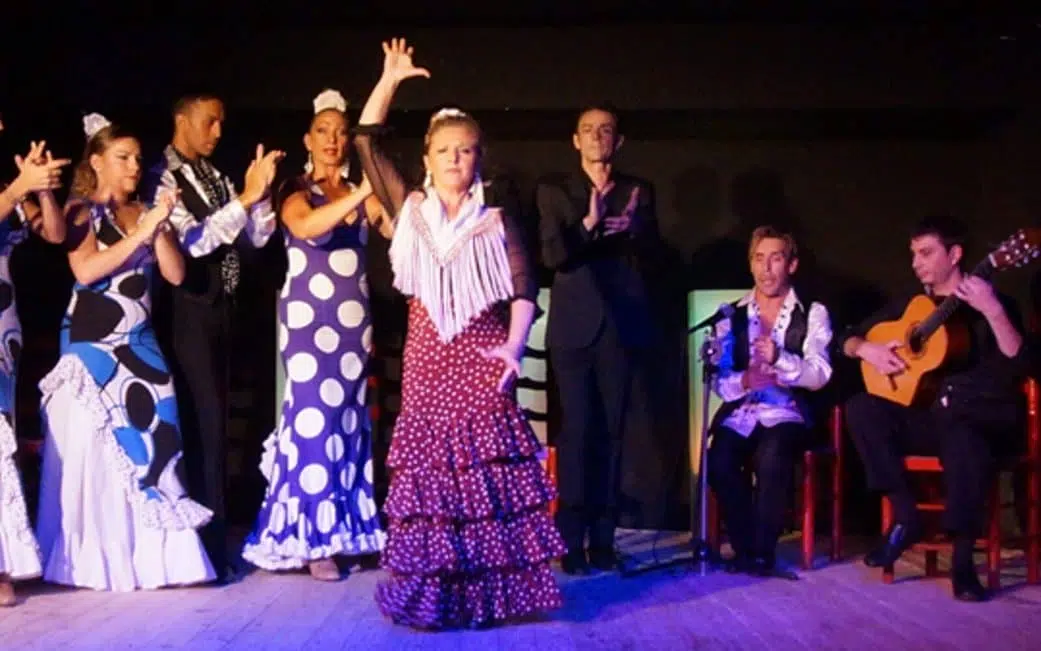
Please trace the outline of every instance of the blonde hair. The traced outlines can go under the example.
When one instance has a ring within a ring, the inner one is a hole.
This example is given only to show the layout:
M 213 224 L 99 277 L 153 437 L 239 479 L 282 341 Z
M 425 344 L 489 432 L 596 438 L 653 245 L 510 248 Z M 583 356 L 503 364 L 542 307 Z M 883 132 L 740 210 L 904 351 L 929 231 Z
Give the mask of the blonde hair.
M 73 179 L 70 191 L 70 196 L 81 197 L 89 197 L 96 191 L 98 182 L 97 176 L 90 163 L 91 156 L 103 154 L 115 141 L 127 138 L 137 139 L 136 137 L 115 124 L 111 124 L 101 129 L 88 139 L 81 159 L 74 169 Z
M 477 149 L 479 158 L 483 155 L 483 134 L 477 121 L 470 115 L 458 109 L 446 108 L 437 112 L 432 116 L 424 138 L 424 151 L 428 151 L 432 137 L 435 133 L 443 128 L 451 126 L 463 126 L 469 128 L 477 138 Z
M 754 258 L 755 250 L 762 241 L 766 239 L 778 239 L 782 241 L 784 245 L 784 253 L 786 261 L 790 261 L 798 258 L 798 248 L 795 238 L 789 233 L 770 225 L 764 225 L 756 228 L 753 232 L 750 241 L 748 251 L 748 257 L 750 261 Z

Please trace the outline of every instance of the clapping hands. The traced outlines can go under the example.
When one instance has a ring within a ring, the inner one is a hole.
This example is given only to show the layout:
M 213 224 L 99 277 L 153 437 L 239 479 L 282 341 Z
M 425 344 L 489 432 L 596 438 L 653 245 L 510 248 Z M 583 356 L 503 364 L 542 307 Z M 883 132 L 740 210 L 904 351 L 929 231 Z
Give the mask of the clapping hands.
M 54 190 L 61 186 L 61 170 L 70 163 L 70 159 L 55 159 L 46 147 L 46 141 L 33 141 L 25 157 L 16 155 L 14 161 L 19 170 L 19 175 L 13 184 L 22 194 L 33 192 L 42 192 Z

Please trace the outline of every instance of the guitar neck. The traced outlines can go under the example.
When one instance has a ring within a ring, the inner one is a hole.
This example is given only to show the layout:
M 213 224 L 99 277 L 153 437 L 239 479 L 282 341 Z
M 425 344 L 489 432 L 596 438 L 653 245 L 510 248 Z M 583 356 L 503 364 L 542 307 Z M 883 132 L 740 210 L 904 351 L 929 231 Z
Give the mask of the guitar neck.
M 952 294 L 945 298 L 933 311 L 915 330 L 916 334 L 923 339 L 927 339 L 953 315 L 962 302 L 959 298 Z M 969 274 L 985 280 L 989 279 L 995 271 L 995 267 L 988 255 Z

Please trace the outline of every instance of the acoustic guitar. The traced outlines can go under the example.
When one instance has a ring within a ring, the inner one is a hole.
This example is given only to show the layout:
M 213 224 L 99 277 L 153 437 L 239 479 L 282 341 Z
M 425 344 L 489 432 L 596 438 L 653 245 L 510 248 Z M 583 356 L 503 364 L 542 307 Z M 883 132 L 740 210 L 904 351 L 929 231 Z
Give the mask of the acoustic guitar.
M 911 300 L 899 320 L 879 323 L 869 330 L 865 339 L 873 343 L 903 342 L 895 352 L 905 362 L 907 369 L 895 374 L 883 374 L 867 361 L 861 361 L 861 371 L 867 391 L 871 394 L 905 406 L 926 403 L 936 396 L 936 371 L 968 353 L 969 339 L 968 330 L 960 324 L 948 322 L 963 301 L 952 295 L 945 298 L 938 304 L 930 296 L 918 295 Z M 1015 267 L 1021 267 L 1037 259 L 1041 253 L 1041 228 L 1028 228 L 1017 231 L 977 265 L 971 274 L 986 280 L 996 272 Z

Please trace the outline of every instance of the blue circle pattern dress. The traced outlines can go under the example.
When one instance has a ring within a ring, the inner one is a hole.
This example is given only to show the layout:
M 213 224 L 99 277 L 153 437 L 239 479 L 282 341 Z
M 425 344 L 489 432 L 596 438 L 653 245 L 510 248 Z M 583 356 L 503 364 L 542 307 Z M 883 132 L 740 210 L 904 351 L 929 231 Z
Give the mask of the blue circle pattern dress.
M 279 426 L 265 441 L 261 469 L 269 484 L 254 529 L 245 542 L 242 558 L 269 571 L 302 568 L 310 562 L 341 555 L 361 555 L 383 551 L 385 540 L 374 497 L 371 427 L 366 402 L 367 369 L 372 342 L 364 259 L 368 225 L 361 206 L 354 224 L 341 224 L 317 239 L 301 239 L 284 230 L 289 266 L 279 301 L 279 347 L 287 374 Z M 328 200 L 317 185 L 308 180 L 307 199 L 312 208 L 323 206 Z
M 104 590 L 119 591 L 203 582 L 215 577 L 196 530 L 211 520 L 212 512 L 189 498 L 184 487 L 183 453 L 172 377 L 156 340 L 151 321 L 151 293 L 157 266 L 152 246 L 140 246 L 113 274 L 88 285 L 77 282 L 61 326 L 59 363 L 40 383 L 46 431 L 38 536 L 44 555 L 44 578 L 49 581 Z M 90 221 L 100 251 L 114 245 L 124 237 L 107 206 L 90 203 Z
M 26 239 L 28 232 L 25 220 L 19 207 L 0 223 L 0 575 L 7 575 L 15 579 L 23 579 L 37 576 L 41 573 L 40 552 L 28 519 L 20 476 L 16 464 L 17 443 L 14 426 L 14 418 L 17 403 L 15 394 L 18 361 L 22 348 L 21 329 L 16 307 L 15 294 L 10 272 L 10 257 L 15 247 Z

